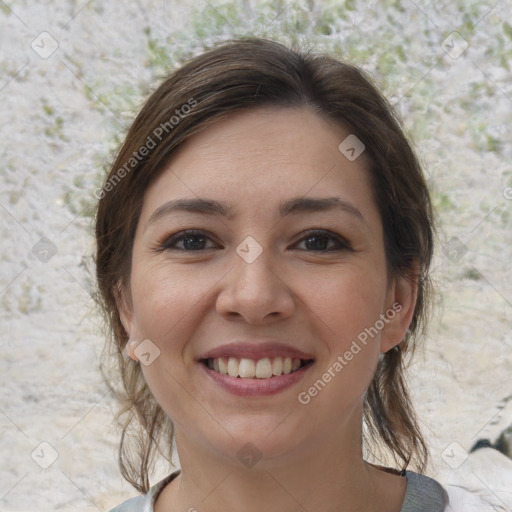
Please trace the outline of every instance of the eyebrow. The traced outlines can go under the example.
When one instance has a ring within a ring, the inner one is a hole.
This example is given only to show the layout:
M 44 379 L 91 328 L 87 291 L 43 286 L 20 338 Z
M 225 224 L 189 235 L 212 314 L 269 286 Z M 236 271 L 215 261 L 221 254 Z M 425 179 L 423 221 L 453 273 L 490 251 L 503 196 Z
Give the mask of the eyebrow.
M 146 227 L 155 222 L 162 217 L 174 212 L 183 211 L 206 215 L 227 217 L 225 218 L 231 219 L 236 216 L 233 207 L 217 201 L 204 198 L 191 198 L 189 199 L 177 199 L 167 202 L 156 209 L 147 222 Z M 279 213 L 282 218 L 289 215 L 326 211 L 335 209 L 339 209 L 348 213 L 367 223 L 359 209 L 349 202 L 338 197 L 314 198 L 301 196 L 292 198 L 282 203 L 279 208 Z

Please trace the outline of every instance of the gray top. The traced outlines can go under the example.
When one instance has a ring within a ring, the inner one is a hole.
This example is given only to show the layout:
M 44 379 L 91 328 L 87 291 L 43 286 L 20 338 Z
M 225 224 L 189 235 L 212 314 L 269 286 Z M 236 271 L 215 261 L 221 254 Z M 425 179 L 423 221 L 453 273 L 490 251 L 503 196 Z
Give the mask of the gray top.
M 447 493 L 443 487 L 435 480 L 429 477 L 410 471 L 406 471 L 405 476 L 407 479 L 407 486 L 403 504 L 400 512 L 444 512 L 449 501 Z M 154 505 L 160 493 L 167 484 L 180 474 L 181 470 L 177 470 L 153 486 L 146 495 L 132 498 L 111 510 L 110 512 L 154 512 Z

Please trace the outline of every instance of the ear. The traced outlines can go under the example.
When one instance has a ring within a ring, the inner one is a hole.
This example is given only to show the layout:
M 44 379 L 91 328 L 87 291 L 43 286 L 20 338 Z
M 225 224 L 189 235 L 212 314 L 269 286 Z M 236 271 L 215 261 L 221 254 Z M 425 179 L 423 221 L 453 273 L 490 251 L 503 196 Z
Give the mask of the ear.
M 134 353 L 135 348 L 139 341 L 138 338 L 138 332 L 133 312 L 133 305 L 130 292 L 126 290 L 124 286 L 119 282 L 114 289 L 114 295 L 121 322 L 129 338 L 124 349 L 126 354 L 131 358 L 136 361 L 138 360 Z
M 399 344 L 404 338 L 412 319 L 416 305 L 418 289 L 418 278 L 417 265 L 415 265 L 413 272 L 410 273 L 410 277 L 399 276 L 393 279 L 389 286 L 386 302 L 386 310 L 384 314 L 387 320 L 381 333 L 380 348 L 381 353 L 387 352 Z

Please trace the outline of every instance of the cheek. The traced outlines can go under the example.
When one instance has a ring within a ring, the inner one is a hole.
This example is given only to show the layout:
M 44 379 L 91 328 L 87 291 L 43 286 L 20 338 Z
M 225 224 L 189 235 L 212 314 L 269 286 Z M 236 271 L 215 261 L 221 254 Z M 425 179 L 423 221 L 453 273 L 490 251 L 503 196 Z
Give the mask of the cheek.
M 327 425 L 341 425 L 354 407 L 359 404 L 373 378 L 380 353 L 379 344 L 380 334 L 371 330 L 381 314 L 385 296 L 385 282 L 377 274 L 363 273 L 356 269 L 351 271 L 339 272 L 336 277 L 316 280 L 315 293 L 310 294 L 308 305 L 311 310 L 310 318 L 315 318 L 317 334 L 327 350 L 326 357 L 319 360 L 318 371 L 305 380 L 298 396 L 299 403 L 305 406 L 312 416 L 322 419 Z
M 187 379 L 187 369 L 183 364 L 183 353 L 193 332 L 194 316 L 208 287 L 199 277 L 194 278 L 184 270 L 177 271 L 164 264 L 149 266 L 132 275 L 134 306 L 141 338 L 151 340 L 158 348 L 160 353 L 150 365 L 142 365 L 141 369 L 152 394 L 165 412 L 178 425 L 181 418 L 186 418 L 192 414 L 200 414 L 201 411 L 195 411 L 196 400 L 189 400 L 195 393 Z M 185 394 L 184 389 L 189 390 Z
M 366 328 L 374 325 L 382 311 L 386 293 L 386 281 L 377 268 L 373 269 L 370 265 L 360 266 L 353 265 L 314 277 L 303 277 L 301 285 L 304 301 L 317 319 L 317 324 L 322 330 L 322 338 L 328 341 L 330 352 L 338 352 L 342 350 Z
M 186 318 L 193 313 L 194 309 L 200 306 L 201 302 L 209 288 L 209 280 L 197 275 L 191 276 L 185 271 L 178 271 L 164 264 L 149 267 L 132 276 L 132 280 L 134 303 L 134 310 L 141 335 L 151 339 L 160 344 L 168 345 L 168 339 L 180 339 L 178 333 L 187 325 Z

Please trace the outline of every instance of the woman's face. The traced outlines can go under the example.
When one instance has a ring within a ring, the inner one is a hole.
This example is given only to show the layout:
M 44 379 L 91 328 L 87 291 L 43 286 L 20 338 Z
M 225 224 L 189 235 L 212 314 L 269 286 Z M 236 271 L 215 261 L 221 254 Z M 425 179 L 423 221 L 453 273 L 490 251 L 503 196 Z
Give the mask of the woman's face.
M 337 148 L 350 133 L 328 123 L 307 109 L 263 109 L 232 115 L 193 136 L 146 191 L 134 242 L 130 287 L 125 303 L 120 305 L 123 322 L 132 339 L 144 342 L 134 350 L 152 393 L 175 425 L 177 438 L 218 456 L 236 457 L 239 450 L 252 450 L 268 458 L 324 445 L 330 439 L 349 439 L 361 431 L 361 404 L 380 355 L 399 343 L 408 327 L 415 297 L 413 288 L 404 281 L 387 281 L 382 225 L 372 192 L 363 154 L 350 160 Z

